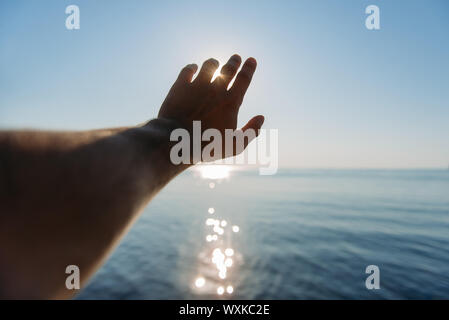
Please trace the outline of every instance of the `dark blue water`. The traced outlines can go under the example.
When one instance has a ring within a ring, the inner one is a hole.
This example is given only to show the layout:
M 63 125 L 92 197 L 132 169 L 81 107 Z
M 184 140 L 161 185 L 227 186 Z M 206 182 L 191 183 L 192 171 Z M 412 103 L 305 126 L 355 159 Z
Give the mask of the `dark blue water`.
M 186 172 L 163 190 L 145 210 L 140 218 L 109 259 L 78 297 L 84 299 L 175 299 L 194 298 L 292 299 L 420 299 L 449 298 L 449 171 L 443 170 L 281 170 L 276 176 L 259 176 L 256 171 L 232 171 L 229 179 L 217 181 L 214 189 L 209 188 L 210 180 L 203 179 L 193 172 Z M 211 261 L 213 248 L 234 249 L 233 265 L 228 268 L 225 279 L 220 278 L 216 267 Z M 368 290 L 365 286 L 365 267 L 376 264 L 380 269 L 380 290 Z M 210 217 L 228 222 L 217 241 L 206 242 L 206 236 L 216 234 L 205 222 Z M 195 287 L 195 281 L 199 276 L 205 280 L 205 286 Z M 239 225 L 239 233 L 232 232 L 231 225 Z M 225 291 L 223 295 L 216 293 L 220 285 Z M 229 285 L 233 287 L 232 295 L 225 292 Z M 208 214 L 208 207 L 214 207 L 215 214 Z

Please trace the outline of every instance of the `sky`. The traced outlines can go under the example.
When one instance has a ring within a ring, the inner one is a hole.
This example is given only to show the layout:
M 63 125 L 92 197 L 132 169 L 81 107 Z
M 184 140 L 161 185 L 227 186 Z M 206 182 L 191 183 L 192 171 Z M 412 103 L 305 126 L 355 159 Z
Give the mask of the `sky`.
M 245 58 L 253 56 L 258 60 L 258 68 L 239 115 L 240 127 L 253 115 L 262 114 L 266 117 L 264 128 L 279 130 L 279 160 L 281 167 L 336 168 L 448 168 L 449 161 L 449 2 L 445 0 L 401 0 L 217 1 L 142 1 L 70 0 L 51 1 L 1 0 L 0 5 L 0 129 L 23 128 L 56 129 L 86 129 L 139 124 L 156 116 L 159 107 L 181 68 L 188 63 L 200 64 L 211 56 L 223 63 L 235 52 Z M 380 30 L 368 30 L 365 26 L 365 7 L 375 4 L 380 8 Z M 80 30 L 67 30 L 65 8 L 72 3 L 80 7 Z

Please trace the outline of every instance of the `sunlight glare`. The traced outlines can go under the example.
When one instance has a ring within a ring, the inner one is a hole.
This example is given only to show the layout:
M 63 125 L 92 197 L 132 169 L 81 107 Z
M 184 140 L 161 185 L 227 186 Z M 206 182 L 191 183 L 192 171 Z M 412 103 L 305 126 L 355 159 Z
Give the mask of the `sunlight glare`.
M 198 169 L 200 172 L 202 178 L 205 179 L 221 179 L 228 178 L 230 174 L 231 168 L 231 166 L 223 165 L 202 165 L 204 166 L 199 166 Z
M 198 288 L 203 287 L 205 284 L 205 279 L 202 277 L 198 277 L 195 282 L 195 286 Z
M 220 65 L 214 73 L 212 77 L 211 82 L 213 82 L 216 78 L 221 76 L 221 71 L 220 73 L 222 66 Z
M 225 255 L 230 257 L 231 256 L 235 255 L 234 254 L 234 250 L 231 248 L 227 248 L 225 251 Z

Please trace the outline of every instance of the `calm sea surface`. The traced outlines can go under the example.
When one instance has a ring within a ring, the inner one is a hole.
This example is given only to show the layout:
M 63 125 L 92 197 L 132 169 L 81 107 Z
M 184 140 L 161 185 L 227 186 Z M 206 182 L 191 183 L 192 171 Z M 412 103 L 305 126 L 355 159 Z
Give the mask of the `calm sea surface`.
M 203 298 L 248 299 L 416 299 L 449 298 L 449 170 L 280 170 L 275 176 L 259 176 L 256 171 L 232 171 L 229 178 L 220 181 L 204 179 L 195 172 L 186 172 L 166 187 L 151 203 L 105 264 L 91 280 L 89 285 L 78 295 L 78 299 L 199 299 Z M 377 265 L 380 269 L 380 290 L 367 290 L 365 285 L 367 265 Z M 215 212 L 210 214 L 208 208 L 214 208 Z

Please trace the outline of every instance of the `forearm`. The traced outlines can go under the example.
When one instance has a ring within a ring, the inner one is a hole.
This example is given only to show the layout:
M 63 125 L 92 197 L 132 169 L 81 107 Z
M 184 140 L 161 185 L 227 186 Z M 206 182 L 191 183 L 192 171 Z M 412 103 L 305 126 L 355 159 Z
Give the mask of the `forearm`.
M 0 287 L 11 296 L 46 297 L 65 297 L 71 293 L 65 289 L 65 267 L 73 263 L 81 268 L 81 280 L 87 280 L 148 201 L 168 182 L 186 167 L 173 166 L 169 160 L 169 141 L 170 125 L 154 119 L 149 125 L 139 127 L 65 133 L 49 132 L 0 132 L 0 244 Z M 10 270 L 4 270 L 8 266 L 15 266 Z

